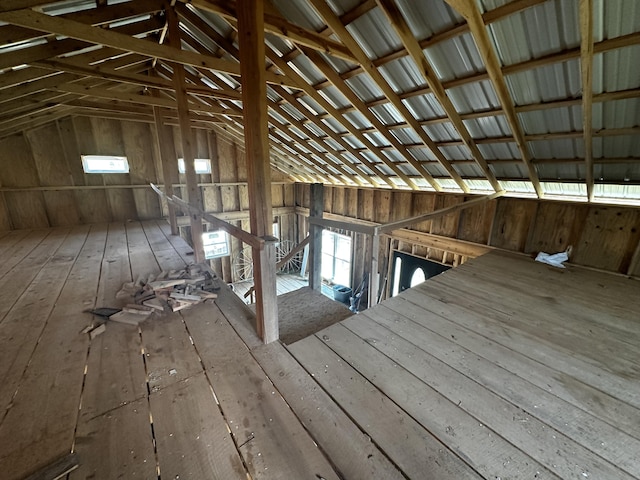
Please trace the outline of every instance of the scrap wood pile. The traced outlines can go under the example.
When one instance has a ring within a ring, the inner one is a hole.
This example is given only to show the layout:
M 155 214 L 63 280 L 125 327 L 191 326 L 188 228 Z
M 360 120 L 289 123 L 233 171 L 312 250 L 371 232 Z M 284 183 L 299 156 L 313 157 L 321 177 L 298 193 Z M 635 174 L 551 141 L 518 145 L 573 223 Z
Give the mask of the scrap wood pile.
M 117 299 L 129 301 L 123 308 L 98 308 L 87 312 L 116 322 L 137 325 L 154 314 L 162 314 L 166 312 L 176 312 L 181 310 L 217 297 L 215 291 L 219 290 L 218 277 L 206 264 L 193 264 L 181 270 L 164 271 L 157 275 L 151 275 L 145 278 L 140 278 L 135 282 L 125 283 L 122 288 L 116 295 Z M 95 328 L 89 328 L 85 330 L 93 336 L 103 332 L 104 328 L 104 323 Z

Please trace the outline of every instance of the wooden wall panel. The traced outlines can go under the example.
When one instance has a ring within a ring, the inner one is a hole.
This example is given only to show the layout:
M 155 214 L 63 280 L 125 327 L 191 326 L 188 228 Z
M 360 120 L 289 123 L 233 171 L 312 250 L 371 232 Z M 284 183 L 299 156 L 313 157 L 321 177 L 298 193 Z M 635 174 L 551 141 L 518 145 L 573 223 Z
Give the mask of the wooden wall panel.
M 345 192 L 345 188 L 332 188 L 332 193 L 331 212 L 333 213 L 344 212 Z
M 150 125 L 138 122 L 121 122 L 121 128 L 125 153 L 128 159 L 130 168 L 129 179 L 131 184 L 140 184 L 159 183 L 154 156 L 154 150 L 149 147 L 155 144 Z M 132 191 L 136 214 L 138 219 L 152 219 L 161 217 L 159 196 L 149 187 L 144 189 L 136 189 Z
M 12 228 L 11 220 L 6 201 L 4 193 L 0 192 L 0 231 L 4 231 L 11 230 Z
M 640 239 L 640 209 L 608 207 L 602 206 L 591 206 L 588 213 L 580 239 L 574 251 L 572 260 L 580 264 L 603 269 L 612 269 L 621 273 L 626 273 L 630 265 L 632 257 Z
M 395 201 L 395 194 L 388 190 L 374 190 L 374 216 L 373 221 L 380 223 L 388 223 L 390 220 L 390 215 L 392 208 L 392 195 Z
M 38 176 L 40 186 L 62 186 L 69 185 L 73 180 L 67 164 L 64 148 L 56 124 L 51 124 L 26 132 L 26 138 L 30 146 Z M 47 216 L 50 226 L 76 225 L 80 223 L 80 217 L 75 196 L 72 191 L 44 191 L 43 195 Z
M 433 234 L 444 236 L 453 237 L 457 236 L 460 216 L 460 212 L 459 211 L 437 218 L 432 221 L 431 232 Z M 461 203 L 465 200 L 463 196 L 440 194 L 436 196 L 434 204 L 434 210 L 438 210 L 456 205 Z
M 413 194 L 412 203 L 412 215 L 416 216 L 419 215 L 431 212 L 436 208 L 434 208 L 436 197 L 436 195 L 431 193 L 418 192 Z M 429 233 L 431 229 L 432 222 L 430 220 L 422 222 L 415 224 L 410 228 L 419 231 Z
M 37 168 L 27 141 L 23 134 L 17 134 L 0 140 L 0 183 L 4 187 L 15 188 L 39 186 L 39 181 Z M 44 228 L 50 226 L 46 211 L 46 205 L 42 191 L 5 192 L 5 200 L 12 228 L 16 229 L 33 228 Z
M 457 238 L 475 243 L 486 244 L 488 243 L 494 216 L 496 211 L 497 204 L 497 200 L 493 200 L 483 204 L 460 211 L 459 224 Z
M 538 207 L 531 234 L 524 251 L 528 253 L 535 253 L 539 252 L 554 253 L 565 251 L 570 246 L 577 246 L 589 209 L 588 205 L 571 204 L 559 202 L 541 202 Z
M 357 192 L 358 198 L 357 202 L 357 206 L 358 218 L 369 221 L 373 221 L 374 215 L 374 191 L 370 189 L 358 189 Z
M 328 212 L 332 212 L 333 191 L 332 187 L 327 185 L 325 185 L 323 190 L 324 190 L 323 194 L 324 206 L 324 211 Z
M 393 191 L 391 197 L 391 211 L 389 215 L 389 221 L 396 221 L 411 217 L 413 214 L 413 201 L 411 192 Z
M 36 191 L 26 191 L 22 192 L 6 192 L 5 197 L 7 208 L 10 213 L 11 223 L 14 229 L 46 228 L 50 226 L 46 211 L 42 192 Z
M 499 199 L 493 224 L 490 245 L 500 248 L 516 251 L 523 251 L 525 247 L 529 233 L 536 211 L 538 203 L 534 200 L 528 200 L 508 198 Z
M 235 145 L 227 140 L 219 137 L 217 143 L 218 153 L 218 164 L 220 180 L 221 183 L 229 182 L 233 182 L 237 181 L 238 175 L 237 176 L 236 151 L 237 149 Z

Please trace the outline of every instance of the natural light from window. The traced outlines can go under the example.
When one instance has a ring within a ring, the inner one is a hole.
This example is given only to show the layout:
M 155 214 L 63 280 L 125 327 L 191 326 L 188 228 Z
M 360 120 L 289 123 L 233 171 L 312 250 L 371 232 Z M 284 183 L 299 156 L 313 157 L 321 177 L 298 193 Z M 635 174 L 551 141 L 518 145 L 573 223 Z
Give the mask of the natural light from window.
M 324 230 L 322 236 L 322 262 L 321 273 L 323 278 L 332 283 L 351 287 L 351 237 Z
M 126 157 L 120 156 L 85 155 L 82 155 L 81 158 L 84 172 L 97 174 L 108 173 L 129 173 L 129 165 Z
M 194 159 L 195 174 L 211 174 L 211 163 L 209 159 Z M 185 164 L 183 158 L 178 158 L 178 167 L 179 173 L 184 174 L 186 170 L 185 169 Z

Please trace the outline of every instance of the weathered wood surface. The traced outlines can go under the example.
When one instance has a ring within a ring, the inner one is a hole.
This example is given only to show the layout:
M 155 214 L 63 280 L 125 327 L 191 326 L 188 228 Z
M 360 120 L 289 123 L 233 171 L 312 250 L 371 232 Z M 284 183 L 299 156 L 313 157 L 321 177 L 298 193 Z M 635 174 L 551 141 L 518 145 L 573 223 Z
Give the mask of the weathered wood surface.
M 494 251 L 406 291 L 376 307 L 317 333 L 288 347 L 300 363 L 411 479 L 404 456 L 383 443 L 409 429 L 410 423 L 396 421 L 393 434 L 379 428 L 361 409 L 362 403 L 376 407 L 385 402 L 393 402 L 400 413 L 406 413 L 462 463 L 484 477 L 519 478 L 640 478 L 635 452 L 640 448 L 640 392 L 637 386 L 637 316 L 640 286 L 637 281 L 572 266 L 561 272 L 524 256 Z M 367 397 L 352 398 L 359 384 L 369 385 Z M 386 416 L 380 413 L 374 420 L 381 421 Z

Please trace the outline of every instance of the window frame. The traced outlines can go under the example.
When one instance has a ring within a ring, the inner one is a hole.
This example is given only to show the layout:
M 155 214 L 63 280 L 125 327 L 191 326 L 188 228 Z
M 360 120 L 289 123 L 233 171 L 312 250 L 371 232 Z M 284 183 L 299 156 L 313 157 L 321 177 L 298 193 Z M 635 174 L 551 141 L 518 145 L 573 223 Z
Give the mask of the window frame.
M 126 156 L 104 155 L 81 155 L 82 166 L 84 174 L 127 174 L 130 172 L 130 168 L 128 160 Z M 120 169 L 91 168 L 90 163 L 93 161 L 112 161 L 110 162 L 117 161 L 123 162 L 124 166 Z

